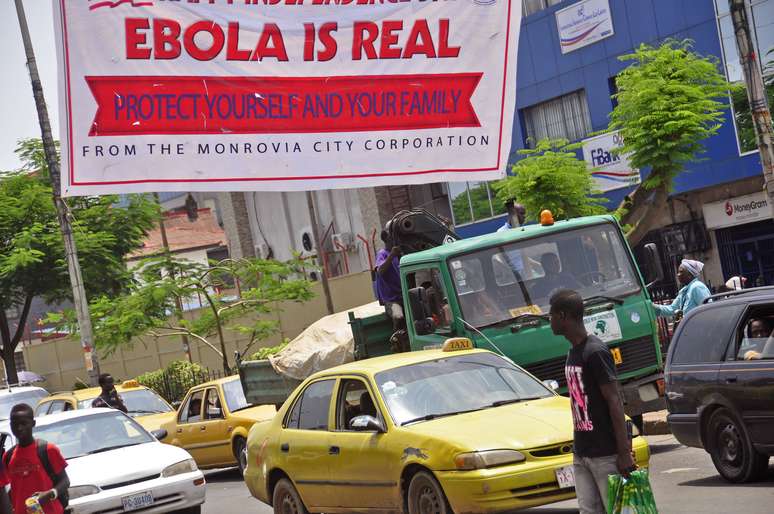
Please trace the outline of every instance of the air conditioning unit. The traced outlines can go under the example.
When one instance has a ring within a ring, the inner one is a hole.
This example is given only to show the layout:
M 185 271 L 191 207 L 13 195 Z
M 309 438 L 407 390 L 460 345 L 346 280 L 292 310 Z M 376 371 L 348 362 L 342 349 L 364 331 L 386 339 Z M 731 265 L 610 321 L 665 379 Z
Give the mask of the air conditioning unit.
M 254 248 L 256 257 L 260 259 L 268 259 L 269 257 L 270 249 L 268 245 L 264 242 L 262 243 L 256 244 Z
M 352 233 L 338 233 L 332 235 L 332 241 L 333 245 L 336 249 L 345 248 L 349 248 L 353 242 Z
M 309 253 L 315 251 L 315 244 L 313 235 L 311 227 L 305 227 L 299 231 L 297 237 L 297 246 L 302 252 Z

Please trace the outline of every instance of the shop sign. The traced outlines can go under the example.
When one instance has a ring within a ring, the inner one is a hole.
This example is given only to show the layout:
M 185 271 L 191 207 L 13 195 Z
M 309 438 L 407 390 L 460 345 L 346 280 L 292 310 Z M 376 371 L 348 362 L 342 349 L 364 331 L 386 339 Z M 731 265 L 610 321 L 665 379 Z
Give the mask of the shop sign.
M 565 54 L 589 45 L 613 35 L 614 33 L 612 18 L 608 0 L 583 0 L 555 13 L 559 36 L 561 52 Z
M 595 187 L 602 192 L 606 192 L 639 184 L 641 180 L 639 169 L 632 167 L 627 156 L 619 154 L 613 151 L 623 146 L 623 139 L 619 132 L 615 131 L 587 139 L 582 142 L 583 156 L 595 181 Z
M 749 223 L 772 218 L 772 214 L 765 191 L 717 202 L 708 203 L 703 206 L 705 224 L 708 229 L 716 229 Z

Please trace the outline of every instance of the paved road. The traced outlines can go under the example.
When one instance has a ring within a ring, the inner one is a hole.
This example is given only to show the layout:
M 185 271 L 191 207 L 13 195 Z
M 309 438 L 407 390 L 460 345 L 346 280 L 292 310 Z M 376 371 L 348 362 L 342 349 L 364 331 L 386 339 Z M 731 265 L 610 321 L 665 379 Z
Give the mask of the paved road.
M 651 436 L 649 440 L 653 454 L 651 461 L 651 478 L 660 514 L 726 514 L 730 513 L 747 514 L 765 514 L 774 512 L 774 461 L 765 481 L 746 485 L 731 485 L 722 480 L 717 474 L 708 456 L 704 451 L 680 446 L 672 436 Z M 203 514 L 270 514 L 272 509 L 252 499 L 235 470 L 208 472 L 207 499 Z M 528 514 L 577 514 L 577 501 L 568 501 L 521 512 Z

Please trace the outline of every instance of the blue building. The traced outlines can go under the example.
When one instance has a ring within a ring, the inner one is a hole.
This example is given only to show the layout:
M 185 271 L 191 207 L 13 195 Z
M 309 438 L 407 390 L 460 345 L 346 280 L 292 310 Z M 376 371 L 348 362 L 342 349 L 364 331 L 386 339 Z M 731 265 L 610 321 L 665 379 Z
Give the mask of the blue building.
M 718 57 L 730 82 L 743 80 L 726 0 L 522 0 L 523 17 L 519 44 L 516 105 L 511 162 L 518 159 L 517 151 L 526 147 L 531 141 L 547 137 L 583 140 L 590 134 L 607 128 L 609 115 L 614 106 L 611 96 L 615 91 L 615 76 L 628 64 L 618 59 L 643 43 L 655 45 L 669 38 L 693 40 L 694 50 L 703 55 Z M 754 138 L 744 124 L 743 97 L 728 114 L 718 134 L 705 142 L 706 153 L 677 178 L 675 191 L 670 200 L 670 209 L 651 221 L 652 230 L 644 242 L 657 242 L 671 276 L 674 263 L 685 255 L 705 261 L 705 278 L 715 287 L 734 275 L 745 275 L 751 282 L 774 283 L 774 224 L 762 190 L 761 165 Z M 448 184 L 449 202 L 457 231 L 465 237 L 494 231 L 504 224 L 504 207 L 494 200 L 494 194 L 486 183 Z M 585 8 L 609 9 L 608 23 L 613 26 L 604 37 L 585 46 L 562 50 L 558 20 L 574 15 L 573 10 Z M 750 15 L 761 60 L 774 46 L 774 0 L 750 0 Z M 606 191 L 610 207 L 616 207 L 633 186 Z M 489 198 L 489 209 L 481 208 L 481 198 Z M 773 66 L 764 72 L 774 80 Z M 774 89 L 770 84 L 770 98 Z

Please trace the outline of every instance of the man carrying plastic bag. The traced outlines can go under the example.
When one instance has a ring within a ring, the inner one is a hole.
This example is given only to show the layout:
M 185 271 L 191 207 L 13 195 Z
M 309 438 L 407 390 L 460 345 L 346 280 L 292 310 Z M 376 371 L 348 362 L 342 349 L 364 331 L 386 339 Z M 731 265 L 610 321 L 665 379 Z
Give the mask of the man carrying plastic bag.
M 608 475 L 608 491 L 607 514 L 658 514 L 655 501 L 649 481 L 647 469 L 640 469 L 630 473 L 629 477 L 625 478 L 621 475 Z

